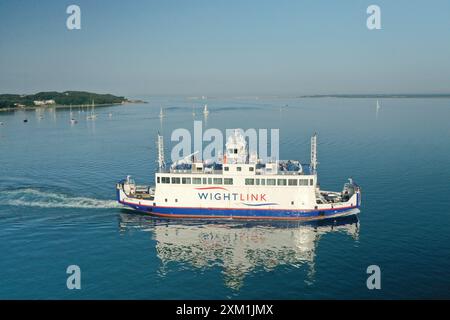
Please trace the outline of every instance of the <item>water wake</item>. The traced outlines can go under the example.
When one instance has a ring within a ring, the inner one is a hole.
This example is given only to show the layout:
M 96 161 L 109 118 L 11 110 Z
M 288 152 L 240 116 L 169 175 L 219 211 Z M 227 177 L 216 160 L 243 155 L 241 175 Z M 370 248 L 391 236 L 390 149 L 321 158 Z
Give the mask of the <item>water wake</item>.
M 61 193 L 57 193 L 53 192 L 30 188 L 26 188 L 24 189 L 20 189 L 0 191 L 0 203 L 12 206 L 39 207 L 44 208 L 72 208 L 95 209 L 120 208 L 120 204 L 113 200 L 103 200 L 85 197 L 76 197 Z

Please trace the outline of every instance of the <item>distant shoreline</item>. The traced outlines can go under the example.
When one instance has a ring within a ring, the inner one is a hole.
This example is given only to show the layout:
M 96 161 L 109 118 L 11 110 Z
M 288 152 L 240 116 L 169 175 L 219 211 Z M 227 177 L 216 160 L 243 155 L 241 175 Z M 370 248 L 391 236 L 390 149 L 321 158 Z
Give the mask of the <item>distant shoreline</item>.
M 377 99 L 385 98 L 450 98 L 450 94 L 329 94 L 325 95 L 302 95 L 297 98 L 373 98 L 379 98 Z

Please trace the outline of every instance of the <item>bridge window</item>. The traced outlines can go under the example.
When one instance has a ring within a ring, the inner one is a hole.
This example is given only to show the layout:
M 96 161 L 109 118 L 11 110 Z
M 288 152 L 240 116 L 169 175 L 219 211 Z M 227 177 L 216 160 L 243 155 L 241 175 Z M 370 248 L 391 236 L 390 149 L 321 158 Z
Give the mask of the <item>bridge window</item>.
M 310 184 L 312 187 L 313 183 L 313 179 L 310 179 Z
M 262 184 L 264 187 L 265 183 L 265 179 L 260 179 L 261 186 Z
M 276 185 L 276 180 L 274 179 L 267 179 L 267 185 L 272 185 L 270 186 L 275 185 Z
M 254 167 L 249 167 L 249 171 L 252 172 L 254 171 Z
M 245 178 L 245 185 L 254 185 L 254 179 L 247 178 L 246 180 Z
M 193 184 L 201 184 L 201 178 L 193 178 L 192 181 Z
M 277 179 L 277 182 L 278 186 L 285 186 L 286 184 L 286 179 Z
M 288 179 L 288 185 L 291 186 L 297 186 L 297 179 Z
M 213 178 L 213 182 L 214 184 L 218 184 L 221 185 L 222 183 L 222 178 Z
M 207 184 L 207 178 L 203 178 L 202 181 L 203 179 L 203 184 Z
M 225 166 L 224 169 L 224 171 L 229 171 L 229 167 L 227 166 Z
M 172 184 L 180 184 L 180 178 L 172 178 Z
M 191 184 L 191 178 L 187 177 L 188 178 L 182 178 L 182 184 Z
M 160 177 L 157 177 L 157 183 L 160 183 Z
M 212 178 L 208 178 L 208 184 L 212 184 Z
M 224 178 L 224 185 L 233 185 L 233 179 L 231 178 Z
M 260 185 L 260 179 L 255 179 L 255 183 L 256 185 Z
M 242 169 L 241 167 L 240 167 L 238 167 L 236 168 L 239 173 Z

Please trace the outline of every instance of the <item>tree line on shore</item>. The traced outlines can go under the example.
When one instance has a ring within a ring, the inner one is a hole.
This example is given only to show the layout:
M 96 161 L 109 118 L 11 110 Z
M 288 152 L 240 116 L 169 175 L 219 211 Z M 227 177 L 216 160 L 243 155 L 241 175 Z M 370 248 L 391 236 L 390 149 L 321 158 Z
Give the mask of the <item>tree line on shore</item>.
M 89 105 L 93 103 L 98 104 L 114 104 L 128 101 L 124 96 L 117 96 L 110 94 L 102 94 L 80 91 L 70 91 L 60 92 L 53 91 L 49 92 L 41 92 L 34 94 L 27 95 L 11 94 L 0 94 L 0 108 L 35 107 L 35 101 L 49 101 L 53 100 L 55 105 Z

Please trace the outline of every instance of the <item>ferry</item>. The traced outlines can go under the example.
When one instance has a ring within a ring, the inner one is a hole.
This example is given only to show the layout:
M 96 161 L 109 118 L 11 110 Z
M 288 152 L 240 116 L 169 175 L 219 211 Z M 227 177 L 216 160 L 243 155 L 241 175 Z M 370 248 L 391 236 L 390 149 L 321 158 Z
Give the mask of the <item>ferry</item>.
M 240 130 L 235 129 L 227 140 L 224 156 L 219 161 L 199 161 L 194 154 L 166 166 L 164 155 L 163 137 L 158 134 L 157 144 L 158 148 L 158 169 L 155 175 L 155 186 L 137 185 L 130 176 L 116 184 L 117 199 L 120 204 L 144 213 L 159 217 L 170 218 L 216 219 L 289 220 L 317 220 L 358 214 L 361 203 L 361 188 L 350 178 L 341 191 L 336 192 L 321 190 L 318 180 L 317 167 L 317 133 L 311 137 L 311 164 L 302 164 L 296 160 L 261 161 L 255 153 L 249 154 L 247 143 Z

